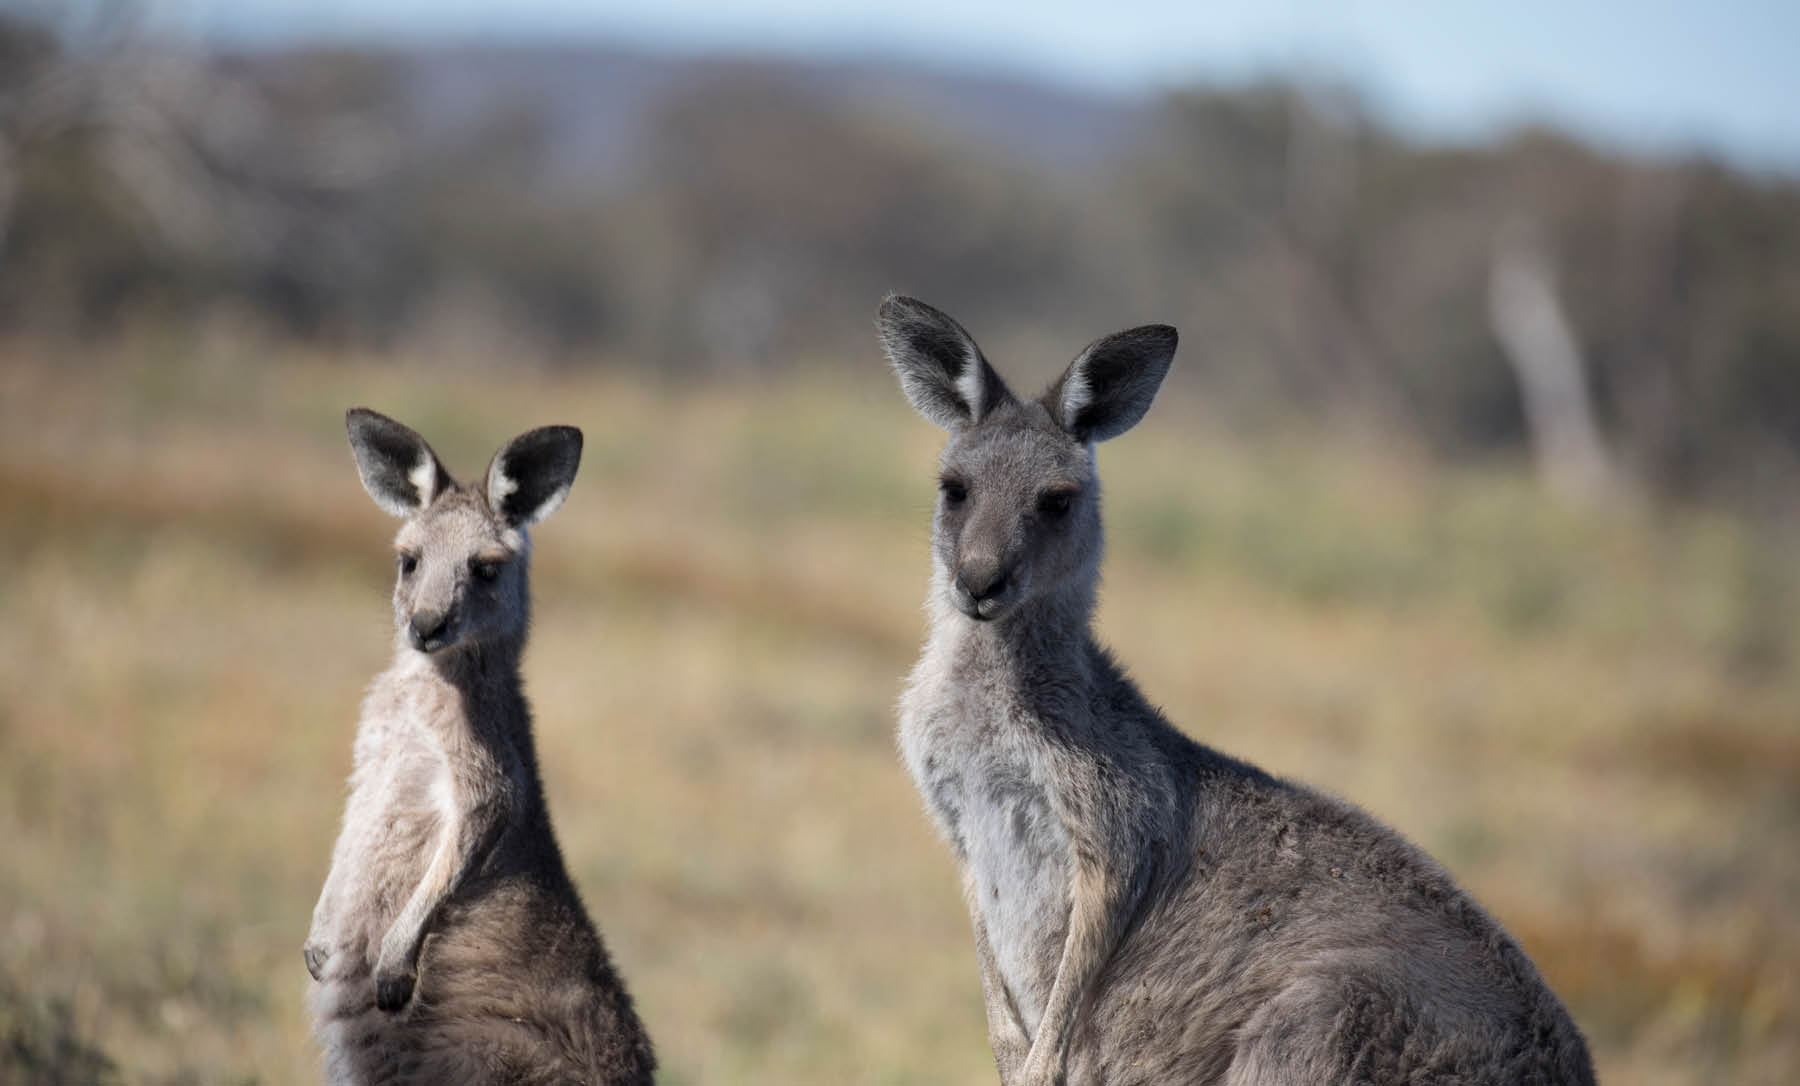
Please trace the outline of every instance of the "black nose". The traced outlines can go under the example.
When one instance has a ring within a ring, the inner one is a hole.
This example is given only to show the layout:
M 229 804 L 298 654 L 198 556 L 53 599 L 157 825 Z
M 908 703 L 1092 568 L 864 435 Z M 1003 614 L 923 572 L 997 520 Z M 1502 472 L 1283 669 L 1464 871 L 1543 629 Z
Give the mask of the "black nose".
M 410 638 L 414 648 L 422 650 L 443 636 L 448 626 L 448 613 L 430 612 L 416 612 L 409 621 Z
M 1006 590 L 1008 583 L 1007 571 L 997 563 L 966 563 L 958 570 L 957 583 L 971 597 L 978 602 L 1001 595 Z

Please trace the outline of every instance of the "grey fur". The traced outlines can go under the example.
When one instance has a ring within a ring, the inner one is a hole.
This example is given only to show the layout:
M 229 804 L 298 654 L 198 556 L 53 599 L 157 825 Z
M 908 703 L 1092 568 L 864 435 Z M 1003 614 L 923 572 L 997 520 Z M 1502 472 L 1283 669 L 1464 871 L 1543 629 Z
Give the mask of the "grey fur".
M 564 867 L 546 807 L 519 670 L 529 613 L 527 525 L 551 513 L 567 493 L 580 458 L 581 434 L 571 427 L 547 427 L 524 434 L 498 453 L 478 489 L 456 484 L 416 432 L 360 407 L 348 412 L 347 425 L 363 485 L 382 508 L 407 518 L 395 541 L 400 569 L 393 598 L 397 639 L 393 665 L 376 678 L 363 704 L 343 825 L 303 953 L 314 982 L 309 997 L 329 1079 L 335 1083 L 649 1084 L 655 1063 L 649 1040 Z
M 1103 541 L 1092 440 L 1123 432 L 1147 410 L 1175 349 L 1174 329 L 1153 325 L 1096 341 L 1039 400 L 1022 401 L 1000 386 L 980 413 L 960 409 L 957 357 L 987 366 L 955 322 L 917 301 L 889 298 L 879 315 L 883 343 L 909 397 L 927 419 L 951 422 L 935 521 L 929 635 L 901 702 L 900 747 L 907 766 L 959 863 L 972 919 L 992 1045 L 1005 1084 L 1321 1084 L 1325 1083 L 1588 1084 L 1594 1077 L 1583 1037 L 1514 940 L 1421 851 L 1350 804 L 1272 776 L 1187 739 L 1153 708 L 1090 632 Z M 930 354 L 907 347 L 921 340 L 937 344 Z

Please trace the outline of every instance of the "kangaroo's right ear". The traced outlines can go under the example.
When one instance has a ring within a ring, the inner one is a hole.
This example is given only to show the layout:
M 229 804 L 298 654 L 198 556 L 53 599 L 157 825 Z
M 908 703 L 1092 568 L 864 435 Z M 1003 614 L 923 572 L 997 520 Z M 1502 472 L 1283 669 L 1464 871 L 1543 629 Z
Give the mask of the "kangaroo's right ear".
M 450 485 L 450 477 L 424 439 L 413 430 L 392 419 L 366 408 L 356 407 L 346 412 L 346 425 L 361 481 L 378 506 L 393 516 L 410 517 L 427 507 L 435 497 Z
M 999 404 L 1012 398 L 1012 394 L 983 357 L 972 337 L 952 318 L 925 303 L 900 295 L 889 295 L 880 306 L 877 323 L 883 349 L 913 407 L 928 420 L 945 429 L 956 430 L 973 425 Z

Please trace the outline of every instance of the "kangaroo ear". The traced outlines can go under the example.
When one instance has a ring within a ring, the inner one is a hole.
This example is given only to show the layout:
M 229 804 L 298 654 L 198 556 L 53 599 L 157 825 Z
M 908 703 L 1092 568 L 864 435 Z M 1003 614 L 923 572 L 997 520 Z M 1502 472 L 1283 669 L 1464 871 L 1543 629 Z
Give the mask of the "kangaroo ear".
M 514 439 L 495 455 L 486 475 L 486 497 L 489 507 L 512 527 L 523 527 L 540 521 L 559 509 L 569 493 L 578 468 L 583 444 L 582 431 L 572 426 L 550 426 L 532 430 Z
M 433 499 L 451 484 L 451 479 L 432 450 L 419 434 L 399 422 L 366 408 L 356 407 L 346 412 L 346 427 L 362 484 L 380 508 L 396 517 L 409 517 L 429 506 Z
M 1084 349 L 1061 378 L 1047 392 L 1043 402 L 1061 426 L 1080 441 L 1102 442 L 1127 431 L 1147 413 L 1172 361 L 1179 338 L 1175 328 L 1165 325 L 1147 325 L 1105 336 Z
M 890 294 L 881 304 L 876 322 L 883 350 L 899 379 L 906 396 L 920 414 L 943 429 L 956 430 L 973 425 L 1012 394 L 983 357 L 972 337 L 952 318 L 932 307 L 909 297 Z

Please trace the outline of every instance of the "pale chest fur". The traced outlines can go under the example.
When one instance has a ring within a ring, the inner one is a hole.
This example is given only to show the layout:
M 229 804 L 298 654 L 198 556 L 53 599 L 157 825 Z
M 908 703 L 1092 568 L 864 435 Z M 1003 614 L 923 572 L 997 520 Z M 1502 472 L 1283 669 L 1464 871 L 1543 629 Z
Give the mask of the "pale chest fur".
M 456 783 L 445 738 L 460 711 L 455 691 L 396 669 L 378 678 L 366 698 L 354 748 L 350 794 L 333 864 L 362 874 L 346 880 L 358 896 L 345 918 L 365 929 L 371 952 L 423 874 L 435 844 L 456 818 Z
M 999 971 L 1029 1033 L 1035 1032 L 1056 974 L 1069 911 L 1072 858 L 1069 839 L 1057 816 L 1039 730 L 1026 709 L 1010 694 L 1002 677 L 956 667 L 954 638 L 932 638 L 915 669 L 901 704 L 900 744 L 904 760 L 939 827 L 951 843 L 969 883 Z

